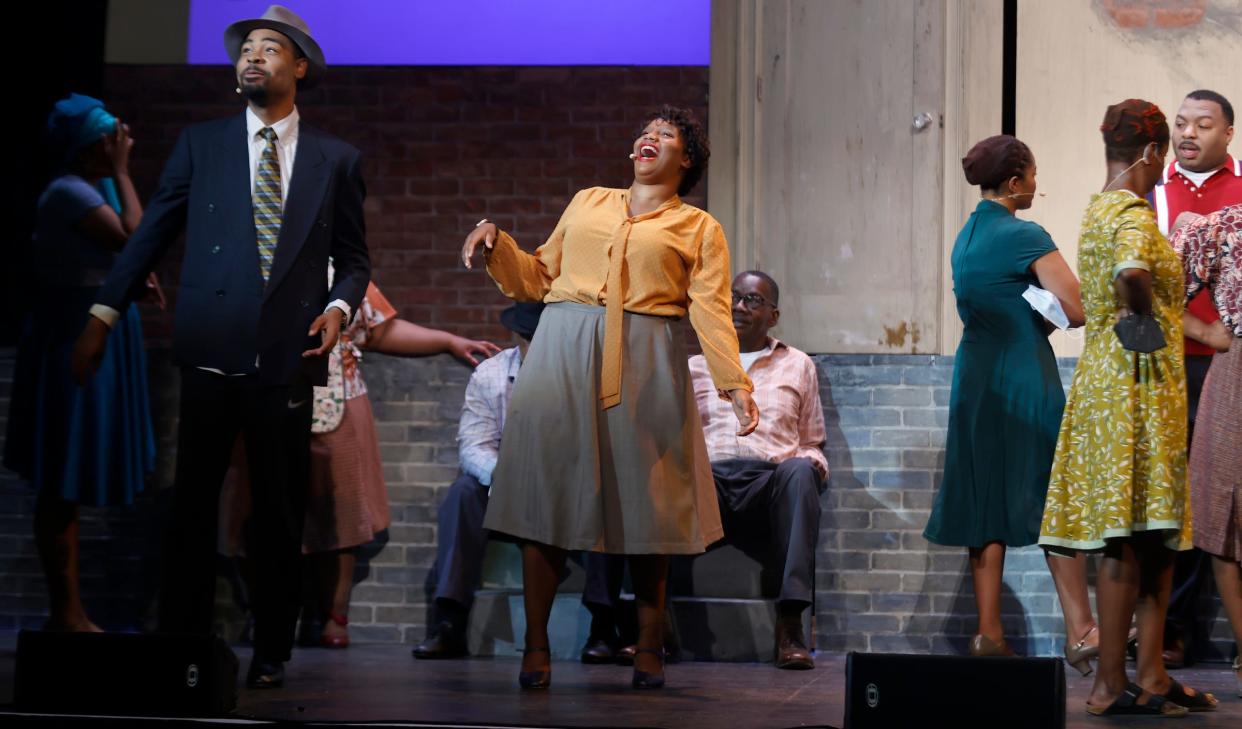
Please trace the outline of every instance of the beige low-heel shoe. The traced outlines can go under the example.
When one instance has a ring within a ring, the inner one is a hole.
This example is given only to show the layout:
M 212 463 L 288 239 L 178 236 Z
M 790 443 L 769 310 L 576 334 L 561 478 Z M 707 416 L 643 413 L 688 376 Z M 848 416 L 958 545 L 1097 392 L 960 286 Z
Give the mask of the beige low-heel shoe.
M 1093 671 L 1091 660 L 1097 658 L 1099 651 L 1098 645 L 1088 646 L 1085 641 L 1093 633 L 1097 631 L 1097 627 L 1093 626 L 1074 644 L 1066 643 L 1065 648 L 1065 661 L 1072 667 L 1079 671 L 1084 677 L 1090 675 Z
M 1242 698 L 1242 655 L 1237 656 L 1232 663 L 1232 669 L 1234 673 L 1236 682 L 1237 695 Z
M 969 645 L 970 655 L 976 657 L 983 657 L 998 656 L 1009 657 L 1014 656 L 1014 653 L 1004 640 L 997 642 L 981 634 L 977 634 L 972 639 Z

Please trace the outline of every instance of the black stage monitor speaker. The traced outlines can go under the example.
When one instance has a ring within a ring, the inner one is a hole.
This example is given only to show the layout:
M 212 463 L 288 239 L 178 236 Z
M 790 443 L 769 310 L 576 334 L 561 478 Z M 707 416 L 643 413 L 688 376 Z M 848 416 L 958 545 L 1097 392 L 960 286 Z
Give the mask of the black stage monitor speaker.
M 20 710 L 72 714 L 118 714 L 160 716 L 209 716 L 227 713 L 236 707 L 238 660 L 230 648 L 218 636 L 163 634 L 79 633 L 22 631 L 18 636 L 14 704 Z
M 897 727 L 951 727 L 955 729 L 978 727 L 1002 727 L 1006 729 L 1064 729 L 1066 716 L 1064 665 L 1060 658 L 976 657 L 854 653 L 850 652 L 846 662 L 845 729 L 891 729 Z

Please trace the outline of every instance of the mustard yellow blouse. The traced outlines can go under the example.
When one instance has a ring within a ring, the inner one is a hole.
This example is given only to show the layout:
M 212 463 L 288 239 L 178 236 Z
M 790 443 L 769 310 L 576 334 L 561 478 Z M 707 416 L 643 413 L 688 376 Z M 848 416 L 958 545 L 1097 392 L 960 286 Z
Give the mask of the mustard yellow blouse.
M 518 301 L 570 302 L 606 306 L 600 397 L 606 409 L 620 401 L 622 311 L 680 318 L 688 313 L 716 388 L 754 390 L 740 363 L 738 339 L 732 323 L 730 265 L 727 244 L 722 228 L 712 216 L 674 196 L 655 210 L 635 217 L 629 213 L 629 190 L 595 187 L 577 192 L 548 240 L 532 254 L 522 251 L 511 236 L 502 232 L 487 257 L 487 271 L 505 295 Z M 620 296 L 609 295 L 619 289 Z

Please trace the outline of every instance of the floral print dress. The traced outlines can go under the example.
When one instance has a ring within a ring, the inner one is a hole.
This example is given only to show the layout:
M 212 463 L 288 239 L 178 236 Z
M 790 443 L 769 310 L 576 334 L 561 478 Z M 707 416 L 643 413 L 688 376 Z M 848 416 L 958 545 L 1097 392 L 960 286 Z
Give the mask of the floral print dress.
M 1191 547 L 1191 525 L 1186 477 L 1187 408 L 1181 318 L 1185 293 L 1181 262 L 1159 231 L 1153 210 L 1146 201 L 1125 190 L 1095 194 L 1085 213 L 1079 241 L 1079 271 L 1083 304 L 1087 319 L 1084 351 L 1078 362 L 1059 433 L 1040 534 L 1039 543 L 1054 549 L 1089 550 L 1103 548 L 1107 539 L 1132 536 L 1135 532 L 1163 530 L 1165 546 L 1179 550 Z M 1112 286 L 1117 275 L 1128 267 L 1146 270 L 1152 275 L 1152 312 L 1168 345 L 1148 355 L 1124 350 L 1113 329 L 1121 303 Z

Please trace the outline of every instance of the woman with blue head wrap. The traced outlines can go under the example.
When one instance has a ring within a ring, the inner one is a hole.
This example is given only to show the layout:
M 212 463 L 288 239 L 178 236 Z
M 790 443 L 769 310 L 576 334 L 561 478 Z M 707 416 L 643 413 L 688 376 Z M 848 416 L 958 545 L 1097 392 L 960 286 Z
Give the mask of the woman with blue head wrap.
M 78 574 L 78 506 L 129 505 L 154 467 L 154 440 L 149 407 L 145 355 L 138 312 L 132 306 L 111 330 L 108 350 L 96 374 L 82 387 L 72 377 L 70 358 L 72 347 L 115 257 L 141 221 L 142 209 L 127 169 L 132 142 L 128 129 L 96 99 L 75 93 L 57 102 L 47 121 L 47 142 L 60 161 L 60 170 L 39 198 L 31 259 L 38 300 L 25 320 L 16 360 L 3 463 L 28 481 L 36 492 L 34 524 L 36 543 L 47 580 L 50 612 L 47 630 L 99 631 L 87 616 L 80 597 Z

